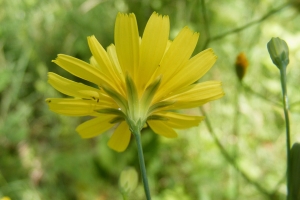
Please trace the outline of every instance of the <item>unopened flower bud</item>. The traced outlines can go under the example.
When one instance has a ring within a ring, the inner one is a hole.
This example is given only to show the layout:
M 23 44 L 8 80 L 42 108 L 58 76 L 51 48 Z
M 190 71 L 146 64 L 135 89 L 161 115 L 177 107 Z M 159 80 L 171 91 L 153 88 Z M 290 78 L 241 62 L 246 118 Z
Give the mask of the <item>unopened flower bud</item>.
M 236 59 L 235 66 L 235 67 L 237 75 L 240 81 L 242 80 L 246 73 L 248 66 L 248 61 L 245 54 L 244 53 L 240 53 L 240 55 L 239 53 Z
M 289 178 L 291 191 L 290 190 L 290 195 L 291 195 L 290 199 L 300 199 L 300 160 L 300 143 L 295 143 L 292 147 L 290 151 L 291 155 L 291 164 L 290 162 L 291 167 L 290 176 Z
M 127 194 L 131 192 L 137 187 L 138 181 L 138 175 L 136 171 L 133 167 L 129 167 L 125 169 L 121 172 L 121 174 L 119 180 L 119 186 L 121 190 L 122 193 L 126 193 Z
M 274 64 L 280 69 L 282 69 L 282 67 L 286 68 L 286 67 L 289 63 L 289 51 L 287 43 L 283 40 L 278 37 L 277 38 L 273 38 L 267 43 L 267 47 L 271 58 Z

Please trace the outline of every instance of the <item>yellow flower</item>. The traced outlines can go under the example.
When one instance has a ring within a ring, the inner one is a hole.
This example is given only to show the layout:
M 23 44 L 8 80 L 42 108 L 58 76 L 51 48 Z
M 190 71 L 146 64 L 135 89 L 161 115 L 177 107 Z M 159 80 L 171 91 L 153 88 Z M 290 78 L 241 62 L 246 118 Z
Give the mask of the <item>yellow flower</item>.
M 63 93 L 74 98 L 50 98 L 46 100 L 51 110 L 57 113 L 72 116 L 93 116 L 94 118 L 85 122 L 77 127 L 76 131 L 84 138 L 90 138 L 101 134 L 114 127 L 116 128 L 108 143 L 109 147 L 120 152 L 127 148 L 133 130 L 140 130 L 147 125 L 157 134 L 173 139 L 177 134 L 173 129 L 184 129 L 196 126 L 203 120 L 204 116 L 190 116 L 174 112 L 174 110 L 191 108 L 200 106 L 210 101 L 221 98 L 224 94 L 219 81 L 209 81 L 201 83 L 194 83 L 199 79 L 210 69 L 217 59 L 212 49 L 208 49 L 190 58 L 198 40 L 199 34 L 191 31 L 188 27 L 184 27 L 173 41 L 169 41 L 169 16 L 163 16 L 153 13 L 146 26 L 142 37 L 139 36 L 135 14 L 124 14 L 118 13 L 115 25 L 115 45 L 111 44 L 106 51 L 94 36 L 88 37 L 88 43 L 92 54 L 90 64 L 68 55 L 59 54 L 53 62 L 72 74 L 97 85 L 96 88 L 72 81 L 50 72 L 48 81 L 54 88 Z

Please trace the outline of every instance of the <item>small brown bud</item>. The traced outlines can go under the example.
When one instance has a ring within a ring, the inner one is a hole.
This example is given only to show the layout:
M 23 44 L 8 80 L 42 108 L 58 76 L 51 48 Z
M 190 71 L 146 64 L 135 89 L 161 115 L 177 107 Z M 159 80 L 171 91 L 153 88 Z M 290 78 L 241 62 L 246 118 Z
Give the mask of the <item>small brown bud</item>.
M 248 63 L 249 64 L 247 59 L 245 53 L 241 52 L 243 53 L 238 54 L 237 59 L 236 57 L 235 67 L 237 75 L 240 81 L 242 81 L 242 80 L 246 73 L 248 67 Z

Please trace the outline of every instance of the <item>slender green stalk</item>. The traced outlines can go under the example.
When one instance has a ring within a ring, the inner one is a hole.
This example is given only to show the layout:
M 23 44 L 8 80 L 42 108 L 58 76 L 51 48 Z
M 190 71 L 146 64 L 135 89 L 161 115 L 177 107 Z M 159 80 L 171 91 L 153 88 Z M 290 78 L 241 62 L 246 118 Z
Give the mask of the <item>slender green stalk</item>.
M 147 200 L 151 200 L 151 198 L 149 186 L 147 177 L 145 164 L 143 152 L 142 147 L 140 134 L 140 130 L 136 127 L 135 128 L 132 132 L 135 137 L 138 151 L 138 155 L 140 167 L 143 183 L 146 196 Z
M 282 88 L 283 100 L 283 106 L 285 119 L 286 131 L 286 140 L 287 158 L 287 199 L 289 200 L 290 198 L 290 174 L 291 170 L 290 159 L 291 161 L 290 152 L 290 131 L 289 118 L 288 109 L 289 109 L 287 92 L 286 83 L 286 71 L 285 67 L 281 67 L 280 70 L 281 84 Z
M 291 4 L 291 2 L 286 2 L 288 3 L 283 3 L 283 4 L 276 8 L 271 10 L 260 18 L 258 19 L 245 24 L 240 27 L 235 28 L 226 32 L 222 33 L 218 35 L 212 36 L 208 35 L 207 39 L 206 39 L 202 49 L 206 49 L 209 43 L 213 41 L 221 39 L 229 35 L 237 33 L 242 31 L 252 26 L 261 22 L 262 22 L 276 13 L 280 11 Z M 204 0 L 201 0 L 202 6 L 204 5 Z M 204 16 L 204 23 L 206 19 L 206 16 Z M 202 14 L 205 15 L 205 13 Z M 204 9 L 205 11 L 205 8 Z
M 263 21 L 267 19 L 268 18 L 281 10 L 291 4 L 290 2 L 286 2 L 288 3 L 283 3 L 283 4 L 276 8 L 271 10 L 260 18 L 256 20 L 250 22 L 242 26 L 220 34 L 212 37 L 209 39 L 212 41 L 214 40 L 218 40 L 222 38 L 231 34 L 237 33 L 244 30 L 245 29 Z
M 239 128 L 240 110 L 239 99 L 239 95 L 241 92 L 242 87 L 241 83 L 243 82 L 239 81 L 240 84 L 237 85 L 237 91 L 235 95 L 235 115 L 233 120 L 234 124 L 232 132 L 234 138 L 233 139 L 233 147 L 232 145 L 233 151 L 233 159 L 237 162 L 239 158 L 239 147 L 238 143 L 239 137 Z M 236 170 L 233 176 L 235 186 L 234 184 L 234 186 L 235 190 L 233 195 L 233 199 L 238 199 L 240 187 L 239 181 L 240 177 L 240 170 Z
M 269 192 L 257 182 L 251 179 L 244 171 L 240 169 L 234 158 L 230 155 L 221 143 L 220 141 L 213 130 L 213 129 L 208 116 L 207 117 L 206 113 L 202 107 L 200 107 L 200 110 L 205 117 L 205 119 L 204 121 L 209 131 L 209 132 L 213 138 L 215 143 L 219 149 L 224 158 L 228 161 L 228 163 L 232 165 L 236 170 L 240 172 L 241 176 L 248 182 L 255 186 L 258 190 L 266 196 L 270 198 L 271 196 L 270 192 Z
M 249 92 L 255 95 L 263 100 L 267 101 L 267 102 L 271 103 L 275 106 L 277 106 L 281 108 L 282 107 L 282 103 L 281 102 L 273 101 L 272 99 L 265 97 L 270 95 L 266 94 L 263 94 L 265 95 L 259 93 L 254 90 L 249 86 L 244 83 L 242 83 L 243 88 L 248 92 Z
M 210 41 L 211 36 L 210 35 L 210 31 L 209 26 L 207 13 L 206 9 L 205 0 L 200 0 L 201 4 L 201 10 L 203 21 L 204 30 L 206 39 L 204 44 L 202 48 L 203 50 L 206 49 Z

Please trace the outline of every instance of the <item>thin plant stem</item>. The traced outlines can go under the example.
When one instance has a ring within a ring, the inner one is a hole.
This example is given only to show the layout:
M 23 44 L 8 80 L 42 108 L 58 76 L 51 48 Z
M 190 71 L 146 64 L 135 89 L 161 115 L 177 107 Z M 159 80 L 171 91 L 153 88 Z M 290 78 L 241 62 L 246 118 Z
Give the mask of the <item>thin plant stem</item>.
M 242 83 L 243 88 L 248 92 L 249 92 L 255 95 L 263 100 L 267 101 L 267 102 L 271 103 L 276 106 L 281 107 L 282 107 L 282 104 L 279 102 L 274 101 L 270 99 L 269 100 L 266 96 L 268 95 L 263 95 L 255 91 L 249 86 L 244 83 Z
M 203 47 L 201 48 L 204 49 L 205 49 L 209 43 L 210 41 L 210 33 L 208 21 L 207 13 L 206 9 L 205 0 L 200 0 L 201 2 L 201 11 L 203 19 L 203 23 L 205 34 L 207 39 Z
M 200 107 L 200 111 L 202 112 L 205 117 L 205 119 L 204 121 L 209 131 L 209 132 L 213 138 L 215 143 L 219 149 L 224 158 L 228 161 L 228 163 L 232 165 L 236 170 L 240 172 L 241 176 L 248 182 L 256 187 L 257 189 L 258 190 L 265 195 L 270 198 L 271 196 L 271 194 L 257 182 L 256 182 L 249 177 L 245 172 L 241 170 L 235 160 L 226 150 L 223 146 L 218 138 L 214 132 L 209 119 L 206 113 L 202 107 Z
M 286 71 L 285 67 L 282 66 L 280 69 L 280 74 L 282 90 L 283 98 L 283 106 L 285 119 L 286 133 L 286 141 L 287 159 L 287 199 L 289 200 L 290 198 L 290 174 L 291 170 L 290 159 L 291 161 L 290 152 L 290 133 L 289 116 L 288 109 L 289 109 L 287 92 L 286 83 Z
M 234 123 L 232 132 L 233 134 L 233 158 L 236 162 L 238 160 L 239 156 L 239 148 L 238 144 L 239 136 L 239 121 L 240 115 L 239 94 L 241 93 L 242 85 L 241 87 L 242 82 L 240 80 L 239 83 L 237 86 L 237 91 L 235 95 L 235 113 L 233 121 Z M 240 174 L 239 170 L 236 170 L 235 174 L 234 172 L 234 176 L 235 186 L 234 184 L 235 189 L 233 198 L 236 199 L 238 199 L 239 193 L 239 186 L 240 186 L 239 182 Z
M 291 4 L 290 2 L 287 2 L 276 8 L 271 10 L 260 18 L 256 20 L 250 22 L 240 27 L 238 27 L 224 33 L 222 33 L 218 35 L 210 37 L 207 38 L 203 46 L 203 49 L 206 49 L 209 43 L 212 41 L 218 40 L 223 38 L 227 36 L 232 34 L 237 33 L 244 30 L 244 29 L 248 28 L 265 20 L 268 18 L 281 10 Z
M 147 200 L 151 200 L 150 190 L 149 188 L 148 179 L 147 177 L 145 164 L 143 152 L 142 147 L 140 133 L 140 131 L 136 126 L 134 131 L 133 129 L 132 132 L 135 138 L 137 146 L 138 151 L 138 155 L 139 163 L 142 177 L 144 188 L 144 189 L 146 196 Z
M 217 40 L 222 38 L 228 35 L 235 33 L 237 33 L 251 26 L 261 22 L 268 18 L 282 9 L 289 5 L 291 3 L 287 2 L 289 3 L 285 3 L 280 6 L 276 8 L 271 10 L 260 18 L 256 20 L 250 22 L 240 27 L 236 28 L 232 30 L 221 34 L 213 37 L 212 36 L 211 40 Z

